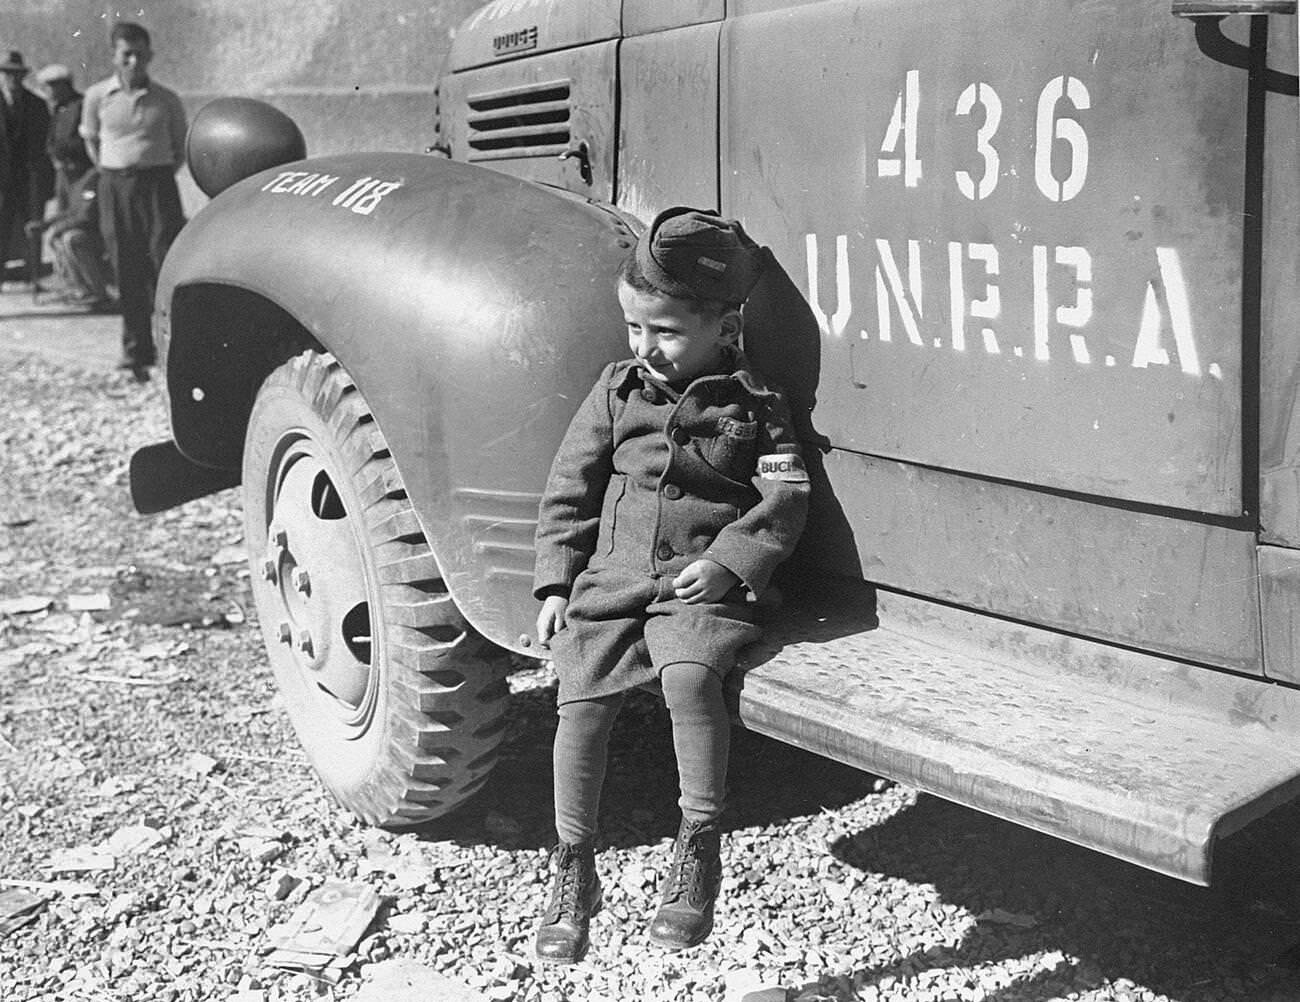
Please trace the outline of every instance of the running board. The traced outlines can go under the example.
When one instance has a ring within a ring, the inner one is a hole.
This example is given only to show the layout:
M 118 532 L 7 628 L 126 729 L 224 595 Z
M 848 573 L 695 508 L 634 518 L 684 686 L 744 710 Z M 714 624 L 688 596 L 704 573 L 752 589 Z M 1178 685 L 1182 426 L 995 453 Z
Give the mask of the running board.
M 835 599 L 792 604 L 767 625 L 765 641 L 746 649 L 731 682 L 742 724 L 760 733 L 1022 825 L 1197 884 L 1209 884 L 1213 842 L 1300 794 L 1300 690 L 1081 640 L 881 591 L 877 610 L 869 585 L 837 585 Z

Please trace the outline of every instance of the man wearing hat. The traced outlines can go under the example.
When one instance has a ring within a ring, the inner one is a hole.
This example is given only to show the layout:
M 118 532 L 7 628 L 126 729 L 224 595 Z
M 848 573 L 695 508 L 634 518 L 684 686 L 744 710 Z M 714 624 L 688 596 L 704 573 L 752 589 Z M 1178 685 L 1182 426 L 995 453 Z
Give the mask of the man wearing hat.
M 54 169 L 55 181 L 55 195 L 59 213 L 70 210 L 69 193 L 72 187 L 92 166 L 84 141 L 79 132 L 83 101 L 83 96 L 75 87 L 71 71 L 63 64 L 49 64 L 36 73 L 36 78 L 48 94 L 51 111 L 51 122 L 46 150 Z
M 0 239 L 0 267 L 14 254 L 20 257 L 24 254 L 23 229 L 28 221 L 42 219 L 45 202 L 51 194 L 52 171 L 44 150 L 51 120 L 45 102 L 22 85 L 30 70 L 19 51 L 9 50 L 0 66 Z
M 535 951 L 544 963 L 576 963 L 587 948 L 589 920 L 602 898 L 594 862 L 595 827 L 611 729 L 628 689 L 658 682 L 668 706 L 679 775 L 681 822 L 658 909 L 648 927 L 651 941 L 671 951 L 696 945 L 710 934 L 721 875 L 719 817 L 724 805 L 730 726 L 722 686 L 740 648 L 760 637 L 755 609 L 777 564 L 790 555 L 804 524 L 810 487 L 784 398 L 749 363 L 737 345 L 743 328 L 741 307 L 762 274 L 769 253 L 748 237 L 739 223 L 708 212 L 679 206 L 658 214 L 619 271 L 618 291 L 632 357 L 607 366 L 571 422 L 553 462 L 538 513 L 534 594 L 543 604 L 537 623 L 538 640 L 552 645 L 558 680 L 559 721 L 553 753 L 558 868 L 551 901 L 537 931 Z

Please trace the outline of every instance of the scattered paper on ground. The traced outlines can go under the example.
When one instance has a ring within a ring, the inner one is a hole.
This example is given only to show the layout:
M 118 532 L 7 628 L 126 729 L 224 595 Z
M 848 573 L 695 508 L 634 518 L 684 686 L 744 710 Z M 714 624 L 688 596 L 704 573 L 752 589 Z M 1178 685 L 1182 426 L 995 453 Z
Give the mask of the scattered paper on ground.
M 319 975 L 327 981 L 336 982 L 353 960 L 352 952 L 376 914 L 380 904 L 380 897 L 370 886 L 328 881 L 306 898 L 286 923 L 267 931 L 273 949 L 266 959 L 273 966 L 310 972 Z
M 38 891 L 48 891 L 70 897 L 94 895 L 99 893 L 99 888 L 95 885 L 88 882 L 68 880 L 43 881 L 11 880 L 0 878 L 0 885 L 4 885 Z
M 67 605 L 69 610 L 78 612 L 87 611 L 101 611 L 108 610 L 111 606 L 111 599 L 108 593 L 101 592 L 97 593 L 72 594 L 67 597 Z
M 110 870 L 116 866 L 115 856 L 92 847 L 83 845 L 55 852 L 46 864 L 46 868 L 52 873 L 75 873 Z
M 101 851 L 116 856 L 128 855 L 146 851 L 166 841 L 167 836 L 163 832 L 145 825 L 127 825 L 114 832 L 100 847 Z
M 205 776 L 214 771 L 218 764 L 217 760 L 203 753 L 193 752 L 187 756 L 179 766 L 179 770 L 183 775 L 200 777 Z
M 29 614 L 43 611 L 53 604 L 52 596 L 29 595 L 6 599 L 0 599 L 0 615 L 12 615 Z
M 46 903 L 46 899 L 39 895 L 23 889 L 0 890 L 0 938 L 34 920 Z

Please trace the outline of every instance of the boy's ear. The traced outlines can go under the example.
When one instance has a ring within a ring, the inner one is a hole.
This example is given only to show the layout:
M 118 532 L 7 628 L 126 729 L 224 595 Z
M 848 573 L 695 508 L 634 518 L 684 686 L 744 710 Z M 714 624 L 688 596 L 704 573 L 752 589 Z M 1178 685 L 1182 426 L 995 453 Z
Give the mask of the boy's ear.
M 743 331 L 743 318 L 740 312 L 730 308 L 724 312 L 720 320 L 721 325 L 720 338 L 725 344 L 732 345 L 737 344 Z

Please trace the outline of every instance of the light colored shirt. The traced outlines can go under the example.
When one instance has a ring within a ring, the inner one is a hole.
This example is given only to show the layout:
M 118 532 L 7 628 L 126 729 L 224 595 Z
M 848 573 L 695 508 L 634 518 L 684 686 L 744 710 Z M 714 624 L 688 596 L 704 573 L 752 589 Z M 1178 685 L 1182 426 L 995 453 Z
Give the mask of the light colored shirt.
M 182 102 L 175 92 L 151 80 L 145 88 L 128 93 L 115 75 L 89 86 L 84 99 L 80 132 L 92 149 L 97 146 L 99 166 L 108 169 L 139 168 L 165 166 L 176 167 L 183 163 L 187 122 Z

